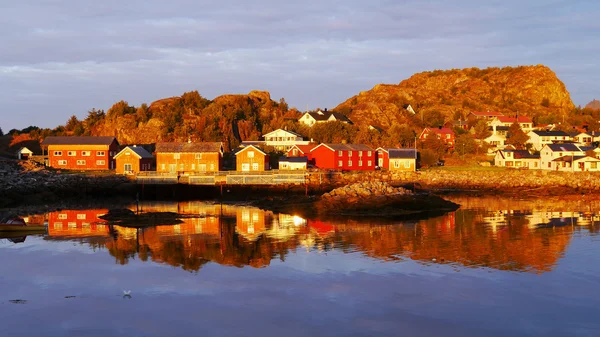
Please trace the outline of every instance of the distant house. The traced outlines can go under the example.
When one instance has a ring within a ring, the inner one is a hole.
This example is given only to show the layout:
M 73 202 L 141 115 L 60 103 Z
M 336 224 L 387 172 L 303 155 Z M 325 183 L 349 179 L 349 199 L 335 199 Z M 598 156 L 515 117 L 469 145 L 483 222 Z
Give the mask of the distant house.
M 162 142 L 156 144 L 156 163 L 158 172 L 184 173 L 203 172 L 213 172 L 222 170 L 223 144 L 220 142 Z
M 496 151 L 504 149 L 506 145 L 507 136 L 509 127 L 505 126 L 494 126 L 496 125 L 488 127 L 492 134 L 483 140 L 488 144 L 489 144 L 488 153 L 496 153 Z
M 419 140 L 422 141 L 426 140 L 431 134 L 442 140 L 450 147 L 454 147 L 455 135 L 452 129 L 448 128 L 443 128 L 426 128 L 421 132 L 419 136 Z
M 235 155 L 236 157 L 236 170 L 245 172 L 252 171 L 264 171 L 270 169 L 269 160 L 269 155 L 259 148 L 259 147 L 252 145 L 243 148 L 237 151 Z
M 550 170 L 572 172 L 595 172 L 600 171 L 600 159 L 594 157 L 583 155 L 579 156 L 571 155 L 572 156 L 566 155 L 552 160 Z
M 310 127 L 314 126 L 317 123 L 323 123 L 331 121 L 340 121 L 346 123 L 353 124 L 345 115 L 339 113 L 333 112 L 328 112 L 326 108 L 324 111 L 319 110 L 315 112 L 306 112 L 299 118 L 299 122 Z
M 45 138 L 41 144 L 43 149 L 48 152 L 48 165 L 55 168 L 79 170 L 106 170 L 115 168 L 115 162 L 113 158 L 118 153 L 119 145 L 115 137 L 105 136 L 100 137 L 88 136 L 75 137 L 57 136 L 51 136 Z
M 32 151 L 26 147 L 21 147 L 17 152 L 16 154 L 18 159 L 21 160 L 25 160 L 29 159 L 29 157 L 33 155 L 33 151 Z
M 557 164 L 553 163 L 555 159 L 567 156 L 568 157 L 573 157 L 586 156 L 585 149 L 582 149 L 576 145 L 571 143 L 567 143 L 563 144 L 548 144 L 544 145 L 540 152 L 540 158 L 541 162 L 540 167 L 545 170 L 557 170 Z M 562 163 L 567 163 L 563 159 Z M 567 164 L 560 164 L 565 165 Z
M 366 145 L 360 144 L 328 144 L 322 143 L 311 150 L 311 156 L 314 163 L 315 167 L 325 169 L 354 170 L 375 170 L 375 150 Z
M 524 150 L 505 149 L 497 151 L 494 160 L 495 165 L 501 167 L 515 168 L 519 168 L 540 169 L 540 154 L 531 154 L 528 150 Z
M 289 150 L 292 146 L 297 145 L 308 145 L 309 141 L 305 141 L 303 136 L 297 133 L 291 131 L 280 129 L 271 132 L 263 135 L 264 141 L 265 146 L 272 146 L 278 150 L 283 151 Z
M 504 116 L 502 113 L 498 112 L 492 112 L 486 111 L 488 112 L 483 112 L 471 111 L 468 116 L 468 118 L 491 120 L 497 117 Z
M 464 120 L 458 120 L 454 121 L 450 121 L 444 124 L 444 127 L 452 129 L 453 128 L 459 128 L 465 130 L 469 130 L 469 125 L 468 121 Z
M 393 149 L 388 149 L 388 154 L 389 160 L 388 167 L 390 171 L 416 171 L 417 165 L 417 153 L 416 149 L 399 149 L 395 148 Z
M 404 104 L 403 107 L 407 112 L 409 112 L 414 115 L 416 114 L 416 112 L 410 104 Z
M 523 116 L 514 117 L 504 116 L 499 116 L 493 118 L 488 125 L 493 126 L 501 126 L 510 127 L 513 123 L 518 122 L 522 130 L 526 133 L 533 130 L 533 122 L 530 118 Z
M 279 164 L 279 170 L 306 170 L 308 165 L 308 161 L 307 157 L 302 156 L 304 157 L 280 157 L 278 162 Z
M 571 134 L 570 135 L 570 136 L 574 143 L 584 146 L 591 146 L 594 140 L 594 136 L 593 135 L 586 132 L 579 132 Z
M 526 143 L 532 144 L 532 149 L 536 151 L 540 151 L 545 145 L 549 144 L 553 144 L 570 142 L 571 140 L 570 136 L 566 132 L 562 131 L 545 131 L 533 130 L 528 133 L 529 139 Z
M 116 155 L 114 157 L 116 164 L 116 173 L 121 174 L 134 174 L 141 171 L 149 171 L 153 170 L 154 164 L 154 158 L 151 153 L 150 153 L 142 147 L 134 146 L 127 146 Z

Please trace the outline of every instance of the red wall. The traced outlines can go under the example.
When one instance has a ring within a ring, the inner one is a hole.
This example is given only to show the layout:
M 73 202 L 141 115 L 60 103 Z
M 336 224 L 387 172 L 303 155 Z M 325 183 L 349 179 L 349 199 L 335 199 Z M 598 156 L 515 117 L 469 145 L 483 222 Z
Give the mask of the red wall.
M 376 165 L 380 166 L 380 168 L 387 169 L 389 169 L 389 156 L 388 152 L 380 150 L 381 151 L 377 151 L 377 161 Z M 383 158 L 383 164 L 381 165 L 379 165 L 379 158 Z M 382 153 L 379 153 L 380 152 Z
M 110 146 L 104 146 L 101 150 L 97 144 L 88 148 L 84 145 L 50 145 L 48 148 L 48 156 L 49 166 L 60 169 L 85 170 L 106 170 L 115 168 L 116 163 L 113 157 L 118 153 L 119 148 L 117 143 L 113 142 Z M 85 160 L 86 164 L 84 165 L 77 165 L 77 160 Z M 89 151 L 91 156 L 82 156 L 82 151 Z M 62 151 L 62 156 L 57 156 L 54 155 L 55 151 Z M 59 160 L 65 160 L 67 165 L 59 165 Z M 97 165 L 97 160 L 104 160 L 104 165 Z M 98 151 L 103 151 L 105 155 L 101 156 L 96 155 Z M 75 152 L 75 156 L 68 156 L 69 151 Z
M 349 155 L 348 150 L 343 150 L 341 156 L 339 155 L 339 151 L 333 151 L 329 148 L 325 146 L 319 146 L 311 151 L 311 155 L 314 160 L 314 164 L 316 168 L 346 170 L 374 170 L 376 165 L 376 155 L 374 150 L 371 151 L 371 156 L 368 156 L 368 151 L 362 150 L 362 156 L 358 156 L 360 151 L 356 150 L 352 150 L 352 156 Z M 363 165 L 359 167 L 359 158 L 362 158 Z M 342 160 L 342 167 L 338 166 L 338 161 Z M 349 165 L 350 158 L 352 161 L 352 166 Z M 369 160 L 371 161 L 371 165 L 367 165 Z

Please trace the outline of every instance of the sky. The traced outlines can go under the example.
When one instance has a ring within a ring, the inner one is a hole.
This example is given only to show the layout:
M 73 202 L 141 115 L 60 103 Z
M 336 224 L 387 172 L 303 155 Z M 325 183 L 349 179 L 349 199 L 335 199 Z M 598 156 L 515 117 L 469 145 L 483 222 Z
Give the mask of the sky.
M 500 1 L 354 0 L 255 1 L 239 0 L 202 1 L 198 0 L 136 0 L 120 1 L 38 0 L 16 1 L 2 0 L 0 6 L 0 125 L 5 132 L 13 128 L 21 129 L 31 125 L 53 128 L 64 123 L 72 114 L 83 119 L 92 108 L 108 110 L 116 101 L 124 100 L 135 106 L 195 90 L 208 99 L 227 93 L 247 93 L 252 90 L 268 90 L 275 101 L 284 97 L 290 106 L 300 109 L 332 108 L 361 91 L 369 90 L 378 83 L 397 83 L 417 72 L 439 69 L 543 64 L 549 66 L 565 84 L 575 104 L 582 105 L 600 96 L 600 4 L 597 0 L 567 1 L 539 0 Z

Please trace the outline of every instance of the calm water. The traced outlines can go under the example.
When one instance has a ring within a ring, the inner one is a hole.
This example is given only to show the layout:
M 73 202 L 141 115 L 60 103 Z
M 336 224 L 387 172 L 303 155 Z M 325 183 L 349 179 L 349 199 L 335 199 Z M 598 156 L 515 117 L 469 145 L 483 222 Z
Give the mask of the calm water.
M 48 223 L 47 234 L 0 239 L 0 336 L 458 336 L 600 336 L 600 235 L 600 203 L 582 200 L 566 201 L 555 199 L 529 201 L 489 198 L 452 198 L 464 207 L 445 216 L 417 222 L 339 221 L 317 221 L 240 206 L 216 205 L 199 202 L 142 204 L 143 211 L 172 211 L 198 215 L 179 224 L 137 230 L 109 225 L 97 218 L 107 209 L 65 210 L 26 218 L 31 223 Z M 131 297 L 123 297 L 123 290 L 131 290 Z

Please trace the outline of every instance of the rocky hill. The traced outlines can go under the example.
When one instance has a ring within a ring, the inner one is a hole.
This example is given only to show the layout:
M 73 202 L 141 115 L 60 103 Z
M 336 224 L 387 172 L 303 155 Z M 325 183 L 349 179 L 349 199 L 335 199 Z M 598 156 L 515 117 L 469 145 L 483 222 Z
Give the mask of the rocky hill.
M 586 109 L 599 110 L 600 110 L 600 101 L 595 99 L 594 99 L 585 106 Z
M 575 108 L 568 91 L 552 70 L 544 65 L 480 69 L 476 68 L 431 71 L 416 74 L 398 84 L 380 84 L 368 91 L 362 92 L 337 106 L 335 110 L 349 116 L 357 124 L 374 124 L 386 128 L 396 121 L 401 124 L 414 123 L 415 117 L 420 120 L 423 113 L 425 121 L 431 115 L 440 115 L 446 120 L 455 119 L 459 116 L 465 116 L 471 111 L 499 111 L 509 115 L 519 114 L 531 117 L 541 122 L 570 113 Z M 408 103 L 416 110 L 416 117 L 405 109 Z

